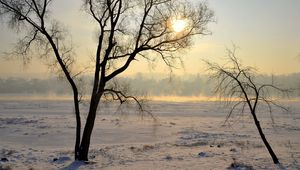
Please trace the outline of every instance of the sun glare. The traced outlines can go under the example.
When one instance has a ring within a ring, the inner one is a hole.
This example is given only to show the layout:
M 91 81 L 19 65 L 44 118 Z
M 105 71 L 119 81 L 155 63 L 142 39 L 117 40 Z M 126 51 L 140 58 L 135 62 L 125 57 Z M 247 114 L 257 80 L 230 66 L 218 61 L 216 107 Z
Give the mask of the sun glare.
M 180 32 L 184 30 L 186 28 L 187 24 L 185 20 L 174 20 L 172 23 L 173 30 L 176 32 Z

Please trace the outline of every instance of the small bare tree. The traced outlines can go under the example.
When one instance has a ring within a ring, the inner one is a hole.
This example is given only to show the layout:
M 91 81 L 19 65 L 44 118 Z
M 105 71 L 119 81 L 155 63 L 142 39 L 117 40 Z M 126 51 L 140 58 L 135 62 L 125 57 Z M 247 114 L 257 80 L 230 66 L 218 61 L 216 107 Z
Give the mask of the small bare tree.
M 233 112 L 238 111 L 244 112 L 246 107 L 248 107 L 258 131 L 261 138 L 275 164 L 279 164 L 279 161 L 277 157 L 266 138 L 263 132 L 259 121 L 257 117 L 257 109 L 258 105 L 265 105 L 269 108 L 269 112 L 272 113 L 272 107 L 278 107 L 284 110 L 288 110 L 286 108 L 280 105 L 273 100 L 270 93 L 272 91 L 277 91 L 286 95 L 289 91 L 285 89 L 282 89 L 274 85 L 273 82 L 269 84 L 261 84 L 255 81 L 255 78 L 257 75 L 254 68 L 248 67 L 243 66 L 235 55 L 236 47 L 234 47 L 234 50 L 227 49 L 229 62 L 225 65 L 220 65 L 216 63 L 205 61 L 208 67 L 208 70 L 211 78 L 217 80 L 217 83 L 215 89 L 215 93 L 219 94 L 221 97 L 233 102 L 230 112 L 227 117 L 226 121 L 229 119 Z
M 192 38 L 198 35 L 205 35 L 209 33 L 207 29 L 207 24 L 213 20 L 213 12 L 207 7 L 206 3 L 199 3 L 196 5 L 184 0 L 84 0 L 83 3 L 87 13 L 91 16 L 98 28 L 94 67 L 93 69 L 94 75 L 88 114 L 82 136 L 81 135 L 81 125 L 78 83 L 76 83 L 76 78 L 79 74 L 72 71 L 72 67 L 75 63 L 72 46 L 68 41 L 68 37 L 60 23 L 50 18 L 49 13 L 49 6 L 53 0 L 0 0 L 0 15 L 9 21 L 10 25 L 18 31 L 25 32 L 25 37 L 19 41 L 17 49 L 15 54 L 23 56 L 26 59 L 31 59 L 31 52 L 42 51 L 43 56 L 55 59 L 56 63 L 69 83 L 73 91 L 75 112 L 77 125 L 76 128 L 75 159 L 87 161 L 91 136 L 95 121 L 97 111 L 99 107 L 100 100 L 109 96 L 113 99 L 118 100 L 122 103 L 129 100 L 133 100 L 139 103 L 136 97 L 127 94 L 116 86 L 112 86 L 112 81 L 129 67 L 131 63 L 141 58 L 148 60 L 153 60 L 153 58 L 160 58 L 167 66 L 172 67 L 180 57 L 176 52 L 190 47 Z M 180 20 L 181 28 L 184 24 L 184 29 L 174 29 L 174 22 Z

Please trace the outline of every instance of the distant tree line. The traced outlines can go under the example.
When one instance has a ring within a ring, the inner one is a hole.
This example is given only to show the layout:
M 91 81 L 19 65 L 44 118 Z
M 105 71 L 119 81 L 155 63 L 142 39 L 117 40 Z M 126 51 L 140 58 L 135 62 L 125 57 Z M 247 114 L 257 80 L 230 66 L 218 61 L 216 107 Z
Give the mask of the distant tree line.
M 177 76 L 173 76 L 171 77 L 166 75 L 157 77 L 154 78 L 150 76 L 145 74 L 138 73 L 134 76 L 126 77 L 122 77 L 117 80 L 123 83 L 128 84 L 130 88 L 138 94 L 143 94 L 145 93 L 150 96 L 210 96 L 214 95 L 212 90 L 216 82 L 210 81 L 207 75 L 199 75 Z M 32 94 L 36 95 L 43 94 L 70 95 L 71 91 L 69 90 L 67 82 L 57 80 L 57 78 L 41 79 L 33 78 L 35 79 L 15 78 L 0 78 L 0 94 Z M 300 97 L 300 73 L 294 73 L 296 74 L 282 75 L 278 75 L 274 76 L 270 75 L 260 75 L 256 78 L 258 82 L 267 81 L 273 82 L 285 88 L 290 88 L 295 89 L 290 97 Z M 82 87 L 90 83 L 91 83 L 91 77 L 85 76 Z M 85 89 L 87 92 L 92 89 Z
M 0 79 L 0 93 L 5 94 L 34 94 L 32 95 L 39 94 L 51 94 L 49 93 L 58 94 L 71 94 L 71 92 L 68 87 L 66 83 L 58 80 L 55 78 L 43 79 L 39 79 L 33 78 L 35 79 L 15 78 L 7 78 L 5 79 Z

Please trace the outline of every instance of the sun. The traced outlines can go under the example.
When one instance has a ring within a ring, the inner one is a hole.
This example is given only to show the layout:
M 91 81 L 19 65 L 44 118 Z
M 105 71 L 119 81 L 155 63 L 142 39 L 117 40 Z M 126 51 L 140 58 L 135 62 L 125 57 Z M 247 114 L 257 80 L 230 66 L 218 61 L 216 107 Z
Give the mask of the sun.
M 187 22 L 185 20 L 179 19 L 175 19 L 177 20 L 173 20 L 172 25 L 173 30 L 178 33 L 178 32 L 182 32 L 186 27 L 187 26 Z

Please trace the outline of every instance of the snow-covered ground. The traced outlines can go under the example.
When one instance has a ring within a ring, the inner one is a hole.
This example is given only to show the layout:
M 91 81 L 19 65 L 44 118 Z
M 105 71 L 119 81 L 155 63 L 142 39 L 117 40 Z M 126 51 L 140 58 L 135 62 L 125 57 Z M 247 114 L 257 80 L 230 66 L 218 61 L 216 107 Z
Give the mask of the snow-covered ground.
M 7 100 L 1 99 L 0 104 L 0 169 L 106 169 L 199 169 L 240 169 L 280 169 L 272 161 L 260 138 L 251 118 L 247 115 L 233 118 L 230 122 L 233 126 L 223 125 L 227 112 L 222 103 L 218 102 L 149 102 L 150 109 L 157 119 L 153 120 L 149 117 L 142 117 L 129 108 L 123 108 L 122 115 L 114 104 L 106 105 L 99 111 L 93 133 L 89 155 L 90 159 L 89 165 L 73 161 L 73 152 L 75 133 L 75 118 L 73 111 L 72 101 L 68 100 Z M 267 138 L 278 156 L 283 167 L 287 169 L 300 169 L 300 102 L 295 102 L 284 103 L 289 106 L 291 111 L 287 113 L 277 109 L 273 111 L 274 125 L 267 111 L 263 109 L 259 116 Z M 88 106 L 83 104 L 83 109 Z

